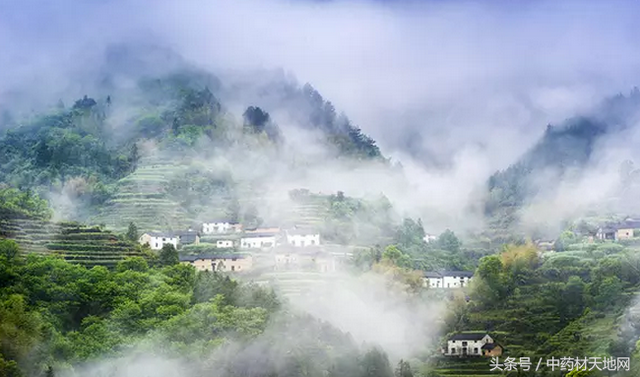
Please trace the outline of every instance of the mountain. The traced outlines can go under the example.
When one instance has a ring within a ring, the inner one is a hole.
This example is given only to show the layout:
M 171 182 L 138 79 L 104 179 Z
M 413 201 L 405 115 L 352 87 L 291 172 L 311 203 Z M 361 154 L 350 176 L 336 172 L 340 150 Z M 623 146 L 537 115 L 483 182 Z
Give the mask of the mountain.
M 548 194 L 557 190 L 560 183 L 579 179 L 584 176 L 590 166 L 597 163 L 602 151 L 611 147 L 606 142 L 613 142 L 619 146 L 634 132 L 634 127 L 640 113 L 640 91 L 635 87 L 628 96 L 620 95 L 607 99 L 589 115 L 569 119 L 559 126 L 548 125 L 546 131 L 539 141 L 516 162 L 503 171 L 498 171 L 490 177 L 487 183 L 488 197 L 484 208 L 486 216 L 494 220 L 494 227 L 510 227 L 518 223 L 518 211 L 528 204 L 538 195 L 542 193 Z
M 83 221 L 89 220 L 121 229 L 134 219 L 155 229 L 180 228 L 204 216 L 238 216 L 238 208 L 245 210 L 257 205 L 246 198 L 261 200 L 274 171 L 300 166 L 298 170 L 322 164 L 327 157 L 342 159 L 346 166 L 364 161 L 387 163 L 374 141 L 363 133 L 343 114 L 337 115 L 335 108 L 310 85 L 299 85 L 295 82 L 271 82 L 265 86 L 238 86 L 232 82 L 226 83 L 214 75 L 190 64 L 171 51 L 154 46 L 115 45 L 107 48 L 102 59 L 78 74 L 93 91 L 67 105 L 60 99 L 56 105 L 28 117 L 7 114 L 8 129 L 0 136 L 0 183 L 20 189 L 32 189 L 52 202 L 58 216 Z M 311 148 L 295 147 L 300 132 L 304 133 Z M 279 119 L 286 121 L 286 129 L 279 126 Z M 256 100 L 241 103 L 240 98 Z M 274 100 L 260 101 L 269 95 Z

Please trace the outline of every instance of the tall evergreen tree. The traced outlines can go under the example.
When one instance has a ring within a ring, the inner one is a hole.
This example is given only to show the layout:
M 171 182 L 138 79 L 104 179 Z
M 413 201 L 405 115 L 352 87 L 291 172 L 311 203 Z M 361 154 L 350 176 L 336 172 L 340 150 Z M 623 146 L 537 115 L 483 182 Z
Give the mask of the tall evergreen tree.
M 130 222 L 126 236 L 127 239 L 134 242 L 138 240 L 138 230 L 136 225 L 132 222 Z

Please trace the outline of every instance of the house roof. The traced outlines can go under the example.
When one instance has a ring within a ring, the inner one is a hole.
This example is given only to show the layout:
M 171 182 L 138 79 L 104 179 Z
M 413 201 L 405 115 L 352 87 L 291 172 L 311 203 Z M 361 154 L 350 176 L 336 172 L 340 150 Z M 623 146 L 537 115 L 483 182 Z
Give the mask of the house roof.
M 320 232 L 314 229 L 305 228 L 307 229 L 301 228 L 296 228 L 292 229 L 286 230 L 287 235 L 318 235 Z
M 183 261 L 193 262 L 197 260 L 210 260 L 231 259 L 244 259 L 248 257 L 245 255 L 204 255 L 194 256 L 188 255 L 190 256 L 180 256 L 178 260 Z
M 438 272 L 434 271 L 429 271 L 424 273 L 424 277 L 431 278 L 454 277 L 472 277 L 474 273 L 469 271 L 442 271 Z
M 497 347 L 503 348 L 497 343 L 486 343 L 480 348 L 482 349 L 491 350 Z
M 279 234 L 282 230 L 278 227 L 270 227 L 246 228 L 245 226 L 244 230 L 246 234 L 265 233 L 275 234 Z
M 477 341 L 482 339 L 489 334 L 485 333 L 469 333 L 463 334 L 465 333 L 461 334 L 456 334 L 450 337 L 449 336 L 449 340 L 457 340 L 455 341 L 462 340 L 466 340 Z
M 249 233 L 247 234 L 246 234 L 242 237 L 243 239 L 252 238 L 271 237 L 275 237 L 275 234 L 271 233 Z
M 180 241 L 183 243 L 191 243 L 196 241 L 197 237 L 199 237 L 199 233 L 191 231 L 193 232 L 183 232 L 177 233 L 177 236 L 180 237 Z
M 227 223 L 231 225 L 235 225 L 239 224 L 239 223 L 235 221 L 231 221 L 226 219 L 213 219 L 215 220 L 205 221 L 204 220 L 203 224 L 214 224 Z
M 175 233 L 171 232 L 147 232 L 143 234 L 147 234 L 153 237 L 174 238 L 178 236 Z
M 621 224 L 619 224 L 618 229 L 640 229 L 640 221 L 636 220 L 627 220 Z

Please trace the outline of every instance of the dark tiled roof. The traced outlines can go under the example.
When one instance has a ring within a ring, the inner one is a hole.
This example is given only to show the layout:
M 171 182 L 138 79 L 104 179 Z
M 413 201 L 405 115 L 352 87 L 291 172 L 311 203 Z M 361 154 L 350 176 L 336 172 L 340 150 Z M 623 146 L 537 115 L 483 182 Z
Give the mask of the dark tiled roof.
M 222 223 L 228 223 L 231 225 L 236 225 L 240 223 L 233 221 L 232 221 L 225 219 L 216 219 L 214 220 L 202 222 L 205 224 Z
M 184 232 L 180 233 L 177 234 L 180 238 L 181 243 L 193 243 L 195 242 L 197 237 L 199 236 L 197 232 Z
M 248 257 L 244 255 L 201 255 L 199 256 L 180 256 L 179 260 L 184 261 L 193 262 L 197 260 L 204 260 L 211 259 L 209 260 L 231 259 L 244 259 Z
M 487 335 L 489 335 L 486 333 L 471 333 L 467 334 L 456 334 L 450 337 L 449 340 L 457 340 L 455 341 L 462 340 L 467 340 L 476 341 L 480 340 L 486 336 Z
M 480 348 L 482 349 L 491 350 L 497 347 L 502 347 L 499 344 L 495 343 L 486 343 Z
M 144 233 L 154 237 L 174 238 L 178 236 L 177 235 L 171 232 L 148 232 Z
M 264 237 L 273 237 L 277 234 L 273 233 L 247 233 L 241 238 L 247 238 Z
M 640 221 L 634 220 L 627 220 L 618 226 L 618 229 L 640 229 Z
M 429 278 L 440 278 L 442 277 L 439 273 L 435 272 L 424 272 L 424 277 Z

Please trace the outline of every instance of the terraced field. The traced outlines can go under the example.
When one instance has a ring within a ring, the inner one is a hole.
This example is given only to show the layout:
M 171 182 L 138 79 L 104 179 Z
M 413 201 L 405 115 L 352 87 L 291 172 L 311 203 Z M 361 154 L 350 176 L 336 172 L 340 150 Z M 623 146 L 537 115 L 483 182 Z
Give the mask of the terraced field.
M 117 193 L 114 198 L 107 202 L 102 211 L 92 222 L 104 224 L 108 227 L 117 231 L 125 231 L 130 222 L 135 222 L 140 232 L 149 231 L 182 230 L 190 221 L 186 210 L 176 201 L 168 197 L 165 186 L 175 174 L 184 168 L 170 159 L 157 156 L 149 156 L 141 159 L 136 171 L 118 182 L 117 187 Z
M 299 226 L 308 227 L 322 228 L 324 220 L 328 214 L 328 203 L 326 197 L 317 196 L 313 196 L 297 202 L 289 209 L 287 218 L 292 222 Z
M 333 281 L 334 277 L 330 274 L 311 271 L 271 271 L 262 274 L 256 281 L 263 282 L 268 282 L 280 296 L 287 297 L 302 295 L 309 291 L 317 292 L 317 287 L 328 284 Z
M 501 371 L 491 371 L 490 358 L 443 358 L 438 359 L 435 363 L 435 372 L 438 377 L 486 377 L 499 375 L 503 375 Z
M 134 243 L 119 240 L 112 232 L 102 230 L 98 227 L 89 227 L 71 222 L 54 223 L 35 220 L 0 220 L 0 236 L 13 239 L 18 243 L 24 253 L 34 253 L 44 255 L 60 255 L 67 261 L 88 266 L 102 265 L 108 267 L 112 267 L 120 261 L 127 257 L 138 256 L 145 256 Z

